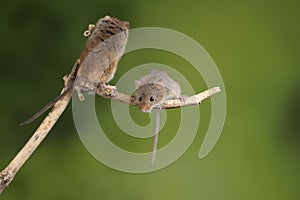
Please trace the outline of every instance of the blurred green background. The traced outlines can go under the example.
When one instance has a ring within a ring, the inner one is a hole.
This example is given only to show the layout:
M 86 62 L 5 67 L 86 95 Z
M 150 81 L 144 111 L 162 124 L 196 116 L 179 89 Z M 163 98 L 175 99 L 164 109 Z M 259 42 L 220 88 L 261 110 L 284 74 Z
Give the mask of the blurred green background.
M 0 14 L 1 39 L 0 56 L 1 63 L 0 84 L 1 91 L 0 106 L 0 133 L 0 169 L 4 168 L 27 141 L 42 119 L 24 127 L 18 127 L 19 123 L 31 115 L 59 93 L 63 83 L 61 78 L 68 73 L 84 46 L 85 38 L 81 35 L 89 23 L 94 23 L 98 18 L 108 14 L 130 22 L 132 28 L 151 26 L 170 28 L 184 33 L 199 42 L 209 53 L 216 63 L 223 77 L 226 89 L 228 107 L 226 123 L 219 141 L 211 153 L 205 159 L 199 160 L 198 155 L 210 117 L 210 102 L 206 101 L 201 106 L 201 116 L 200 129 L 192 145 L 182 157 L 170 166 L 154 173 L 142 174 L 128 174 L 106 167 L 91 156 L 80 141 L 74 126 L 70 105 L 42 144 L 18 173 L 11 185 L 1 195 L 1 199 L 107 199 L 231 199 L 300 199 L 300 156 L 300 67 L 299 49 L 300 43 L 299 10 L 300 2 L 295 0 L 276 1 L 187 1 L 167 0 L 139 1 L 103 0 L 69 1 L 12 0 L 1 3 Z M 121 75 L 136 65 L 151 62 L 156 62 L 177 67 L 191 82 L 198 93 L 206 88 L 201 78 L 194 75 L 193 68 L 183 60 L 169 53 L 153 50 L 144 50 L 125 55 L 122 59 L 116 78 L 112 81 L 113 85 Z M 110 138 L 123 147 L 134 151 L 127 138 L 122 139 L 122 132 L 114 124 L 109 107 L 111 101 L 98 97 L 98 112 L 108 117 L 100 122 L 113 132 Z M 172 133 L 179 116 L 177 111 L 167 111 L 175 113 L 168 123 L 166 132 Z M 147 142 L 137 140 L 134 144 L 136 148 L 151 151 L 151 138 Z M 131 114 L 143 117 L 138 123 L 147 123 L 149 118 L 132 107 Z M 161 146 L 172 139 L 172 135 L 162 133 Z

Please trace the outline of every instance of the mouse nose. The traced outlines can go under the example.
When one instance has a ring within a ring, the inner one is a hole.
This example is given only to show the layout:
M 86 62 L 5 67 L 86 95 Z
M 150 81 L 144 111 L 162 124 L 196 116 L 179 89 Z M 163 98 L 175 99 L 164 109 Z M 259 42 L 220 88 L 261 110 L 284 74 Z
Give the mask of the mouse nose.
M 144 112 L 149 113 L 151 110 L 151 106 L 148 104 L 142 104 L 140 107 L 141 111 Z

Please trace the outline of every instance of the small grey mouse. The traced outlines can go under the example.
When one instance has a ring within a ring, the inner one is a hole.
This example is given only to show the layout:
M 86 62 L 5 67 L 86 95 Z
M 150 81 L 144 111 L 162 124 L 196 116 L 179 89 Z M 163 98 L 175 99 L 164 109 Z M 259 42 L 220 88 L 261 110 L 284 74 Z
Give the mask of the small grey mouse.
M 156 70 L 152 70 L 147 74 L 136 81 L 136 87 L 135 94 L 138 101 L 138 105 L 142 112 L 150 112 L 154 107 L 156 110 L 156 122 L 154 138 L 152 157 L 151 164 L 153 168 L 155 159 L 157 148 L 160 119 L 159 120 L 160 114 L 161 106 L 164 100 L 174 99 L 181 98 L 181 89 L 177 82 L 170 78 L 168 74 L 164 71 Z
M 150 112 L 154 108 L 159 108 L 164 100 L 180 98 L 181 94 L 180 95 L 181 91 L 180 87 L 177 82 L 170 78 L 168 74 L 164 71 L 157 70 L 153 70 L 149 72 L 149 73 L 142 77 L 138 80 L 136 80 L 136 87 L 135 94 L 139 102 L 138 107 L 144 112 Z

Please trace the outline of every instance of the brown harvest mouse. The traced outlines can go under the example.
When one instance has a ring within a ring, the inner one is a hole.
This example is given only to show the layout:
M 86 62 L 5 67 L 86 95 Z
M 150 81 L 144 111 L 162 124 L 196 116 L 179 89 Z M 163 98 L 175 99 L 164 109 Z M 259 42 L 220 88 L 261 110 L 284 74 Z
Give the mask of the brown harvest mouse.
M 173 99 L 179 98 L 181 95 L 181 91 L 180 87 L 177 82 L 172 79 L 168 75 L 165 71 L 156 70 L 152 70 L 152 71 L 136 81 L 136 86 L 135 95 L 138 100 L 138 105 L 142 112 L 149 112 L 154 108 L 159 108 L 161 104 L 164 100 Z
M 50 108 L 58 101 L 68 94 L 73 92 L 73 88 L 78 92 L 79 100 L 85 100 L 82 91 L 87 92 L 90 94 L 94 94 L 97 86 L 108 83 L 113 77 L 117 68 L 117 64 L 123 53 L 128 40 L 129 22 L 119 20 L 119 19 L 106 16 L 100 19 L 99 19 L 95 26 L 91 26 L 91 28 L 85 47 L 77 61 L 78 68 L 73 79 L 65 87 L 64 92 L 55 98 L 29 119 L 21 123 L 20 125 L 25 125 L 33 121 Z

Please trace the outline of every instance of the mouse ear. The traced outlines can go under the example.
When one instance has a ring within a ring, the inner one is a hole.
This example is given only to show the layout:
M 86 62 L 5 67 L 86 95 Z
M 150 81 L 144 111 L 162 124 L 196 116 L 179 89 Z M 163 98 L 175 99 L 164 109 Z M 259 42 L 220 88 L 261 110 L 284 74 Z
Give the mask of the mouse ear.
M 141 81 L 137 80 L 135 80 L 136 89 L 140 87 L 141 83 Z

